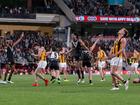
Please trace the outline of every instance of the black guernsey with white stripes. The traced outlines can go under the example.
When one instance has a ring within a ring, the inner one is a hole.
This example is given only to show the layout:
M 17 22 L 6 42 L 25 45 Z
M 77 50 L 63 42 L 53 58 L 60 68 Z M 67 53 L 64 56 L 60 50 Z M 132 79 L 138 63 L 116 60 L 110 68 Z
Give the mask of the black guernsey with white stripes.
M 14 62 L 14 58 L 13 49 L 14 51 L 13 47 L 9 46 L 7 48 L 7 57 L 8 63 L 13 64 Z
M 79 41 L 74 41 L 73 40 L 72 45 L 74 49 L 73 56 L 76 61 L 81 60 L 82 52 L 82 47 Z

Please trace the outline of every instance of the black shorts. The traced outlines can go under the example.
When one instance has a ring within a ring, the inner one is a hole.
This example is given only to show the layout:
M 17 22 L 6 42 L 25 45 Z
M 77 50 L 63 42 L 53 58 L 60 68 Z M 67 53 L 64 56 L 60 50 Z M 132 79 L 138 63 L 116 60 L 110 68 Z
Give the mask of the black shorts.
M 50 61 L 50 65 L 49 66 L 51 70 L 59 70 L 59 65 L 58 61 Z
M 73 59 L 74 57 L 75 61 L 79 61 L 82 60 L 82 57 L 80 53 L 79 54 L 77 53 L 73 55 Z
M 82 67 L 91 67 L 92 66 L 90 61 L 83 61 L 82 63 Z
M 10 67 L 14 66 L 15 62 L 12 60 L 8 60 L 7 63 Z
M 0 66 L 1 69 L 5 67 L 6 64 L 5 63 L 1 63 Z
M 2 63 L 0 63 L 0 71 L 2 68 Z

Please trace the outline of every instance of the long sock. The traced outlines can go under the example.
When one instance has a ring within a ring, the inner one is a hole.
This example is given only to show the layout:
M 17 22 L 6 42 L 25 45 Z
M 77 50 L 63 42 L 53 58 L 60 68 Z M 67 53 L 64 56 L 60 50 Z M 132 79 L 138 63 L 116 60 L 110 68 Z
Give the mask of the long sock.
M 45 80 L 44 77 L 39 74 L 36 74 L 40 79 Z
M 126 80 L 121 81 L 125 84 L 126 82 Z
M 81 71 L 82 77 L 83 80 L 84 78 L 84 71 Z
M 78 79 L 81 79 L 80 70 L 77 70 Z
M 89 83 L 92 83 L 92 80 L 89 80 Z
M 0 64 L 0 81 L 2 78 L 2 74 L 1 63 Z
M 51 81 L 55 79 L 54 75 L 53 77 L 52 75 Z
M 14 70 L 12 70 L 9 75 L 8 80 L 9 81 L 10 81 L 14 72 Z
M 4 81 L 6 81 L 8 73 L 6 70 L 4 77 Z
M 58 84 L 60 84 L 61 80 L 60 82 L 60 78 L 57 78 L 58 82 L 57 80 Z
M 114 86 L 118 88 L 118 84 L 119 85 L 117 81 L 114 83 Z
M 116 88 L 118 88 L 118 85 L 115 85 Z

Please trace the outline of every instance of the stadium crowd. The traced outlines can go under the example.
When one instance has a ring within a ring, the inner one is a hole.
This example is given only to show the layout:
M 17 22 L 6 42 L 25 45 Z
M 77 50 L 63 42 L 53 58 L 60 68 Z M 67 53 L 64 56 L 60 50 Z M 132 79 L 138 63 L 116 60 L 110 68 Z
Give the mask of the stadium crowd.
M 32 57 L 33 49 L 34 45 L 41 45 L 45 46 L 46 49 L 48 49 L 53 45 L 54 45 L 59 48 L 59 47 L 61 44 L 61 43 L 55 40 L 51 37 L 48 36 L 48 32 L 47 34 L 46 32 L 47 35 L 43 35 L 39 32 L 34 32 L 28 31 L 30 32 L 25 32 L 25 36 L 23 40 L 18 44 L 14 50 L 14 54 L 16 62 L 19 64 L 28 65 L 28 63 L 35 63 L 35 60 L 33 56 Z M 0 47 L 2 49 L 6 49 L 5 48 L 6 41 L 4 40 L 14 40 L 14 41 L 20 36 L 21 32 L 15 32 L 12 34 L 11 35 L 8 31 L 6 34 L 6 39 L 4 38 L 3 37 L 1 43 L 2 43 Z M 0 56 L 1 60 L 0 58 L 0 62 L 5 63 L 6 63 L 6 52 L 3 50 L 4 51 L 1 51 Z
M 33 45 L 41 45 L 45 46 L 45 47 L 48 51 L 51 47 L 52 46 L 56 46 L 56 48 L 60 48 L 63 45 L 62 42 L 56 40 L 52 37 L 48 35 L 48 33 L 45 34 L 47 35 L 45 35 L 40 32 L 28 31 L 30 32 L 25 32 L 25 36 L 23 40 L 17 45 L 14 51 L 15 57 L 16 62 L 19 64 L 26 65 L 24 64 L 28 65 L 30 63 L 35 63 L 36 61 L 36 60 L 32 55 L 32 54 L 34 51 L 33 47 L 35 46 Z M 140 47 L 139 45 L 140 41 L 140 37 L 139 39 L 128 39 L 128 43 L 126 49 L 127 52 L 133 52 L 134 49 L 138 49 L 136 50 L 140 51 Z M 5 40 L 15 40 L 20 36 L 21 32 L 15 32 L 12 34 L 11 35 L 8 31 L 6 34 L 6 39 L 2 38 L 3 40 L 0 42 L 2 43 L 0 47 L 2 50 L 3 48 L 4 50 L 6 42 L 5 44 L 4 41 Z M 101 40 L 98 44 L 98 46 L 102 46 L 108 55 L 110 50 L 113 45 L 114 40 Z M 5 63 L 6 63 L 6 53 L 3 51 L 1 51 L 0 56 L 0 62 Z M 93 43 L 94 41 L 95 40 L 90 37 L 89 36 L 89 40 Z
M 108 16 L 140 16 L 140 4 L 138 0 L 125 0 L 128 1 L 123 5 L 109 5 L 107 1 L 108 0 L 64 0 L 65 2 L 72 11 L 77 15 L 91 15 Z M 0 5 L 0 17 L 20 18 L 34 18 L 36 17 L 32 14 L 35 13 L 57 13 L 61 14 L 62 13 L 61 11 L 55 3 L 51 0 L 47 0 L 45 3 L 46 7 L 33 7 L 31 11 L 30 11 L 25 7 L 17 6 L 19 7 L 12 7 Z
M 75 13 L 78 15 L 93 15 L 108 16 L 139 16 L 140 14 L 140 9 L 139 5 L 137 5 L 138 0 L 130 0 L 126 3 L 124 4 L 126 5 L 109 5 L 107 2 L 107 0 L 78 0 L 74 1 L 76 0 L 71 0 L 72 4 L 72 9 L 74 12 Z
M 8 17 L 6 18 L 34 18 L 31 14 L 31 13 L 27 8 L 19 6 L 15 7 L 6 6 L 0 5 L 0 17 L 4 18 Z

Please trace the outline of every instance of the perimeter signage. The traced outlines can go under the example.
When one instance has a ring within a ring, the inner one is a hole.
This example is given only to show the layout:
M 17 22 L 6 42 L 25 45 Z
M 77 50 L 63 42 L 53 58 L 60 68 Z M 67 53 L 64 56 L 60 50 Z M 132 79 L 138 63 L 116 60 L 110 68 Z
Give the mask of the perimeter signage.
M 139 23 L 140 21 L 140 17 L 136 17 L 124 16 L 76 16 L 77 23 L 78 22 L 105 22 L 114 23 L 112 22 L 117 23 L 128 23 L 126 22 L 131 23 Z

